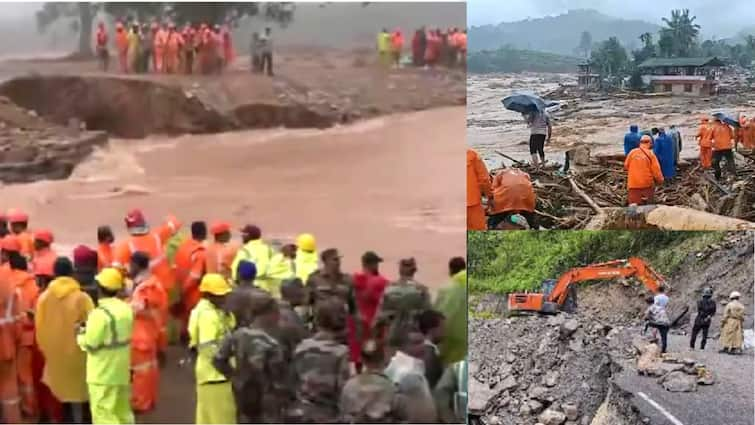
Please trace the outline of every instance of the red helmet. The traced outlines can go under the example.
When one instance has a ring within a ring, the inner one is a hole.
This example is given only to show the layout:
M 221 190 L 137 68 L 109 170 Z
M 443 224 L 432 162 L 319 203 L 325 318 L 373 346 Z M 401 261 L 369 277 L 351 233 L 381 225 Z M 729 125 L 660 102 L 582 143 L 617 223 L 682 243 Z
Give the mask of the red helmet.
M 28 222 L 28 216 L 25 212 L 15 209 L 11 209 L 13 210 L 8 211 L 7 218 L 8 223 L 24 223 Z
M 133 209 L 126 215 L 125 220 L 126 226 L 127 228 L 144 227 L 146 226 L 146 222 L 143 214 L 141 210 L 137 209 Z

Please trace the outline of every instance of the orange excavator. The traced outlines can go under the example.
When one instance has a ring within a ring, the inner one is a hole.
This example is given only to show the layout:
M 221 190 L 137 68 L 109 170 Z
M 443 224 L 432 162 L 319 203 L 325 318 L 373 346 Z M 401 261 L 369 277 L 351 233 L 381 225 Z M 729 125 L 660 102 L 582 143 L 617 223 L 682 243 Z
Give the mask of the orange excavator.
M 518 293 L 510 294 L 508 298 L 508 308 L 510 313 L 523 312 L 535 312 L 553 314 L 563 311 L 572 312 L 576 306 L 575 284 L 584 281 L 634 277 L 641 281 L 648 290 L 655 294 L 662 284 L 667 287 L 663 276 L 656 272 L 642 259 L 635 257 L 627 259 L 594 264 L 582 267 L 573 268 L 565 273 L 557 280 L 546 280 L 543 284 L 542 293 Z

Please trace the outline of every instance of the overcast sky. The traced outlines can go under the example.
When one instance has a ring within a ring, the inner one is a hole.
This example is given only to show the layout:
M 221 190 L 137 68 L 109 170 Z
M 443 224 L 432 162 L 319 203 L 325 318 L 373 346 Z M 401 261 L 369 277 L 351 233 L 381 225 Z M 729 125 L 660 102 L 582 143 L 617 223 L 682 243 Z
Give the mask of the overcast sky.
M 470 25 L 495 24 L 564 13 L 570 9 L 594 9 L 611 16 L 644 20 L 655 23 L 661 24 L 661 17 L 668 16 L 671 9 L 688 8 L 697 19 L 705 36 L 729 37 L 744 27 L 755 25 L 755 7 L 752 0 L 729 0 L 722 2 L 707 0 L 541 0 L 534 1 L 519 0 L 467 0 L 467 14 Z

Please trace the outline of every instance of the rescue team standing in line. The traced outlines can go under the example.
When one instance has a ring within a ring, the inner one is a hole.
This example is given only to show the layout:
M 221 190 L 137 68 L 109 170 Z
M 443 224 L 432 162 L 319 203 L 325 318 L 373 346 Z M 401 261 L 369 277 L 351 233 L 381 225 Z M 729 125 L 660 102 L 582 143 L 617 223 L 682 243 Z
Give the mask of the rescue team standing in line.
M 467 44 L 467 37 L 466 30 L 461 30 L 457 28 L 451 28 L 445 31 L 438 29 L 428 29 L 423 27 L 415 31 L 411 41 L 411 64 L 417 67 L 434 68 L 438 66 L 445 66 L 451 68 L 458 66 L 462 68 L 466 66 Z M 405 43 L 404 33 L 398 28 L 390 32 L 384 28 L 377 36 L 377 46 L 379 57 L 379 61 L 383 66 L 397 68 L 401 66 L 401 61 Z
M 150 24 L 116 21 L 113 39 L 109 35 L 104 22 L 99 22 L 95 35 L 95 49 L 103 71 L 108 71 L 111 46 L 114 45 L 120 73 L 144 73 L 149 72 L 173 74 L 183 73 L 188 74 L 197 73 L 206 74 L 217 73 L 229 66 L 236 57 L 229 25 L 211 25 L 204 23 L 197 25 L 189 23 L 180 28 L 175 23 L 154 21 Z
M 362 255 L 362 270 L 352 276 L 341 272 L 341 256 L 337 249 L 326 249 L 318 255 L 314 236 L 305 234 L 278 250 L 263 240 L 260 228 L 250 224 L 241 229 L 242 244 L 233 243 L 229 223 L 192 223 L 190 236 L 178 244 L 173 261 L 167 258 L 168 241 L 175 241 L 182 224 L 172 215 L 159 227 L 151 228 L 140 210 L 129 211 L 125 219 L 129 238 L 117 244 L 108 225 L 97 228 L 98 249 L 79 246 L 73 250 L 73 261 L 53 251 L 53 233 L 47 229 L 29 230 L 29 216 L 17 209 L 0 218 L 0 397 L 2 421 L 8 423 L 43 421 L 57 423 L 134 423 L 134 414 L 153 410 L 158 403 L 160 369 L 166 362 L 168 323 L 172 316 L 180 322 L 181 338 L 188 345 L 196 376 L 196 423 L 294 422 L 298 423 L 361 422 L 458 422 L 466 416 L 466 264 L 462 257 L 449 261 L 450 283 L 440 291 L 433 307 L 428 288 L 414 279 L 418 267 L 412 258 L 400 260 L 398 280 L 390 283 L 378 270 L 382 259 L 372 251 Z

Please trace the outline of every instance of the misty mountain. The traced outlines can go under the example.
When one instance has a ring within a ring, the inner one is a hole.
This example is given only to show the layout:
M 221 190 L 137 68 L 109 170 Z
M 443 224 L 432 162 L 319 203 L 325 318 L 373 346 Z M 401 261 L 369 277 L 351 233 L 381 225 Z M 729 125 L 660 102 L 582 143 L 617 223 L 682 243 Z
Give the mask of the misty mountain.
M 519 49 L 534 50 L 572 56 L 580 41 L 582 31 L 590 31 L 594 43 L 616 36 L 625 47 L 631 48 L 640 47 L 639 35 L 648 32 L 656 36 L 661 26 L 640 20 L 631 20 L 612 17 L 593 10 L 571 10 L 562 15 L 504 23 L 471 27 L 469 31 L 469 51 L 494 50 L 506 44 Z

